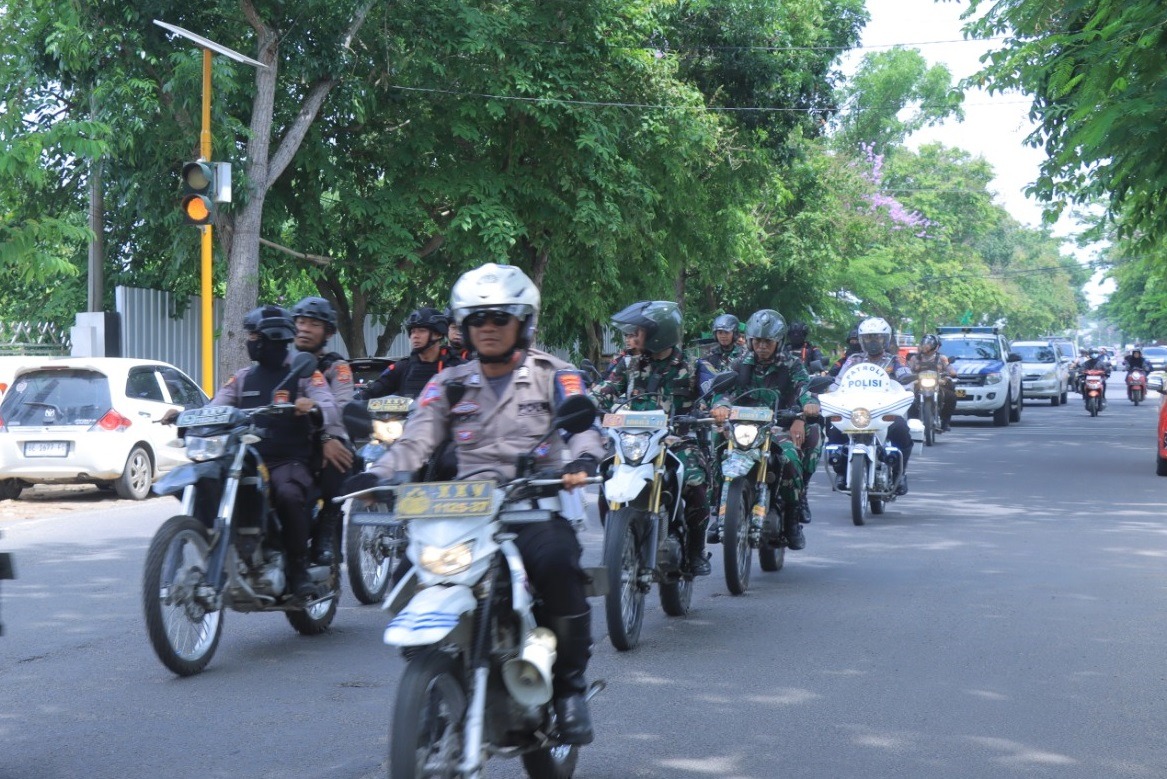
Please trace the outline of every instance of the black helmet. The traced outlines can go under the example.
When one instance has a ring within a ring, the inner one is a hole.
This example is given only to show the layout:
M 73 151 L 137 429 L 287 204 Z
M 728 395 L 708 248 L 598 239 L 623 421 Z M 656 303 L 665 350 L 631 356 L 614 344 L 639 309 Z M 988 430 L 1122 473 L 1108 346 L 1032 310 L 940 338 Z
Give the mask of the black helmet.
M 805 344 L 809 336 L 809 328 L 806 323 L 799 321 L 795 321 L 790 324 L 787 331 L 787 340 L 792 346 L 799 347 Z
M 920 344 L 921 350 L 925 350 L 926 347 L 932 347 L 927 351 L 934 351 L 938 349 L 940 344 L 939 340 L 936 335 L 930 334 L 926 334 L 921 340 Z
M 245 332 L 256 332 L 272 341 L 292 341 L 296 334 L 294 322 L 290 313 L 282 307 L 267 305 L 252 310 L 245 316 L 243 325 Z
M 750 339 L 764 339 L 776 341 L 779 350 L 783 347 L 786 339 L 787 327 L 785 320 L 777 311 L 770 309 L 763 309 L 753 313 L 746 324 L 746 336 Z
M 736 316 L 726 313 L 715 318 L 712 324 L 712 329 L 715 333 L 718 331 L 727 331 L 736 334 L 740 322 Z
M 441 337 L 445 337 L 448 332 L 450 320 L 445 314 L 435 308 L 423 307 L 412 312 L 406 319 L 404 324 L 407 331 L 417 328 L 427 328 Z
M 645 330 L 644 351 L 652 355 L 680 344 L 682 334 L 682 315 L 677 303 L 670 301 L 641 301 L 631 305 L 614 315 L 611 321 L 616 328 L 629 335 L 635 333 L 636 329 L 641 328 Z
M 325 323 L 334 332 L 337 325 L 337 315 L 332 305 L 325 299 L 321 297 L 309 296 L 299 301 L 292 310 L 293 319 L 302 317 L 315 319 Z

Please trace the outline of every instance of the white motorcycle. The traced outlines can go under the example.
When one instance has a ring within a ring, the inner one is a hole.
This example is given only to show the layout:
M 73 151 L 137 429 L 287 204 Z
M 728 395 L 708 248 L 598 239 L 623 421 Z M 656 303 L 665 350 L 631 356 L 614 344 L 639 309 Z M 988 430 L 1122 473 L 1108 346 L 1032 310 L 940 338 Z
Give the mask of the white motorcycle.
M 868 510 L 875 515 L 882 514 L 886 504 L 895 500 L 896 492 L 903 474 L 903 453 L 887 440 L 887 433 L 895 419 L 904 418 L 914 401 L 914 393 L 889 376 L 883 368 L 870 363 L 858 363 L 838 378 L 839 390 L 819 395 L 822 416 L 848 437 L 847 444 L 827 444 L 823 461 L 834 484 L 831 466 L 841 461 L 847 462 L 845 492 L 850 493 L 853 523 L 859 527 L 865 523 Z M 907 420 L 913 440 L 922 440 L 925 430 L 919 420 Z
M 399 684 L 389 736 L 389 774 L 396 779 L 431 777 L 479 779 L 489 757 L 520 757 L 529 776 L 570 779 L 578 760 L 578 747 L 559 741 L 553 704 L 552 670 L 556 657 L 556 635 L 535 623 L 535 599 L 512 530 L 519 525 L 550 521 L 563 514 L 561 479 L 527 476 L 521 460 L 518 478 L 502 484 L 489 479 L 404 484 L 393 488 L 373 488 L 337 498 L 384 497 L 383 489 L 395 490 L 394 512 L 382 515 L 386 522 L 408 525 L 407 556 L 413 565 L 384 601 L 391 620 L 383 635 L 384 644 L 402 648 L 408 663 Z M 559 406 L 551 435 L 562 429 L 578 433 L 592 425 L 596 413 L 590 399 L 575 395 Z M 590 700 L 605 685 L 594 681 L 585 697 Z M 597 573 L 591 580 L 602 585 L 605 578 Z M 363 524 L 375 522 L 375 515 L 365 515 Z

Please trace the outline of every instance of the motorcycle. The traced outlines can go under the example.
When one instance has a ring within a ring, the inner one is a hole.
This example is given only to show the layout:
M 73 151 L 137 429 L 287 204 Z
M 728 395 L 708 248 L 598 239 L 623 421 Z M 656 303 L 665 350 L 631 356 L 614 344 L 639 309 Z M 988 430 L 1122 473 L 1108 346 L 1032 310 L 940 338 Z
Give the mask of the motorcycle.
M 654 582 L 659 584 L 661 607 L 668 616 L 684 616 L 690 610 L 694 577 L 687 567 L 688 529 L 683 496 L 683 461 L 668 447 L 670 437 L 679 433 L 680 429 L 694 424 L 712 424 L 713 419 L 679 416 L 670 421 L 664 410 L 637 411 L 619 410 L 604 415 L 601 426 L 611 442 L 612 454 L 600 466 L 605 479 L 601 499 L 605 501 L 603 559 L 608 578 L 605 612 L 610 642 L 619 651 L 629 651 L 637 646 L 644 617 L 644 598 Z M 730 389 L 736 381 L 735 374 L 718 374 L 702 396 Z
M 915 385 L 915 395 L 920 413 L 920 421 L 923 426 L 924 435 L 923 440 L 926 447 L 934 444 L 936 435 L 943 432 L 943 424 L 939 412 L 940 374 L 935 371 L 919 371 Z
M 176 468 L 153 486 L 157 495 L 182 495 L 182 512 L 163 523 L 151 541 L 146 559 L 143 586 L 143 600 L 148 637 L 157 656 L 168 669 L 182 677 L 199 673 L 213 657 L 222 633 L 224 609 L 230 608 L 241 612 L 283 612 L 293 628 L 303 635 L 323 634 L 335 616 L 339 594 L 339 565 L 309 567 L 309 575 L 316 592 L 306 600 L 294 597 L 288 590 L 280 523 L 269 494 L 268 471 L 254 447 L 264 433 L 256 424 L 258 417 L 294 414 L 295 404 L 277 403 L 246 410 L 230 406 L 208 406 L 184 410 L 175 421 L 185 432 L 185 449 L 191 463 Z M 301 352 L 294 359 L 290 372 L 276 391 L 312 374 L 317 362 L 312 355 Z
M 396 779 L 435 777 L 478 779 L 489 757 L 520 758 L 529 776 L 570 779 L 578 760 L 578 746 L 563 743 L 557 739 L 552 682 L 557 637 L 551 630 L 536 626 L 534 598 L 511 530 L 519 525 L 553 520 L 559 512 L 562 480 L 530 474 L 535 449 L 520 461 L 517 478 L 505 483 L 473 478 L 450 482 L 422 482 L 355 492 L 334 500 L 380 496 L 386 488 L 395 491 L 394 512 L 382 515 L 385 523 L 405 523 L 409 528 L 406 554 L 413 565 L 384 602 L 392 618 L 383 635 L 384 644 L 401 648 L 408 662 L 398 685 L 389 739 L 389 774 Z M 544 440 L 561 429 L 580 433 L 592 424 L 596 410 L 586 395 L 568 397 L 557 409 L 552 431 Z M 603 682 L 592 682 L 585 697 L 590 699 L 604 687 Z
M 1135 369 L 1128 372 L 1125 380 L 1126 384 L 1128 398 L 1136 407 L 1145 399 L 1147 390 L 1147 377 L 1145 372 L 1139 369 Z
M 386 523 L 382 521 L 388 510 L 384 503 L 373 503 L 366 505 L 348 504 L 345 514 L 345 552 L 349 582 L 356 600 L 366 605 L 379 602 L 384 598 L 394 571 L 402 558 L 405 544 L 404 529 L 400 522 Z M 360 439 L 369 438 L 357 453 L 367 468 L 377 461 L 402 435 L 405 420 L 415 402 L 409 397 L 391 395 L 365 401 L 367 435 L 361 435 Z M 360 407 L 358 402 L 346 407 L 346 422 Z M 369 514 L 376 515 L 371 522 L 365 522 Z
M 1096 417 L 1105 405 L 1106 370 L 1091 369 L 1084 372 L 1082 392 L 1086 409 L 1092 417 Z
M 848 438 L 847 444 L 828 444 L 825 448 L 824 464 L 833 478 L 830 467 L 840 462 L 847 462 L 844 492 L 850 494 L 853 525 L 864 526 L 868 514 L 881 515 L 887 503 L 893 502 L 903 473 L 903 455 L 899 449 L 887 441 L 887 433 L 893 421 L 906 415 L 914 400 L 914 393 L 889 377 L 885 370 L 871 363 L 858 363 L 839 378 L 839 390 L 819 395 L 823 415 Z M 908 420 L 914 441 L 923 433 L 920 420 Z

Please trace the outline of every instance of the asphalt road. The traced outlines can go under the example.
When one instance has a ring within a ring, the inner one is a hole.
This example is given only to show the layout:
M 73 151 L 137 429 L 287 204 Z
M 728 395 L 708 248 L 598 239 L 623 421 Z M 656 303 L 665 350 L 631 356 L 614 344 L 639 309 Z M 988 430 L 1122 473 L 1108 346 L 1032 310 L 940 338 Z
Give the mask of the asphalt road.
M 1167 532 L 1162 499 L 1167 481 L 1153 474 L 1155 403 L 1134 409 L 1112 382 L 1110 407 L 1092 420 L 1074 394 L 1068 406 L 1028 405 L 1020 425 L 994 429 L 987 420 L 961 421 L 932 448 L 917 447 L 911 466 L 912 492 L 860 529 L 851 524 L 847 500 L 816 475 L 807 550 L 790 554 L 781 573 L 754 572 L 751 589 L 743 598 L 728 595 L 715 546 L 714 575 L 699 581 L 690 617 L 666 618 L 652 595 L 639 649 L 619 654 L 608 643 L 601 609 L 597 609 L 592 676 L 606 678 L 609 688 L 592 703 L 598 741 L 582 752 L 580 778 L 972 777 L 1167 777 L 1167 720 L 1163 622 L 1167 607 Z M 146 639 L 140 604 L 140 573 L 150 535 L 178 504 L 161 498 L 134 505 L 78 489 L 65 495 L 35 489 L 16 502 L 0 504 L 0 547 L 15 552 L 19 580 L 4 583 L 0 601 L 0 779 L 318 777 L 341 779 L 383 776 L 390 711 L 403 660 L 379 642 L 385 614 L 346 597 L 329 634 L 313 638 L 298 637 L 280 614 L 226 614 L 223 639 L 208 670 L 192 679 L 176 679 L 155 659 Z M 491 777 L 522 777 L 518 763 L 497 761 L 487 767 Z M 593 527 L 584 537 L 589 562 L 597 559 L 601 535 Z

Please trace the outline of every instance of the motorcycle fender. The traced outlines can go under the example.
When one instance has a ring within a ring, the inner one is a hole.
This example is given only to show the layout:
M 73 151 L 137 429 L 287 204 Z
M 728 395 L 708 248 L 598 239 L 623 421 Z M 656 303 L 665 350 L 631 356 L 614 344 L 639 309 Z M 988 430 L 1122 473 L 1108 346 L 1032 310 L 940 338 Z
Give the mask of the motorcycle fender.
M 643 490 L 645 485 L 652 482 L 654 467 L 652 463 L 645 463 L 635 467 L 624 465 L 618 466 L 610 479 L 604 483 L 603 498 L 608 501 L 618 503 L 628 503 L 635 499 Z
M 153 484 L 152 491 L 159 495 L 180 495 L 186 487 L 194 484 L 202 478 L 213 477 L 219 477 L 222 465 L 217 461 L 206 461 L 204 462 L 194 462 L 182 465 L 172 470 Z
M 474 613 L 477 602 L 470 587 L 463 585 L 439 585 L 425 588 L 417 592 L 401 612 L 391 620 L 384 633 L 383 640 L 385 644 L 393 646 L 415 646 L 436 644 L 452 632 L 460 622 L 463 614 Z
M 729 479 L 745 476 L 751 471 L 757 461 L 757 457 L 751 457 L 747 454 L 740 453 L 738 450 L 733 450 L 725 459 L 721 465 L 722 474 L 724 478 Z
M 853 459 L 861 455 L 865 455 L 874 460 L 875 458 L 875 449 L 867 444 L 854 443 L 850 445 L 849 455 L 849 459 Z

